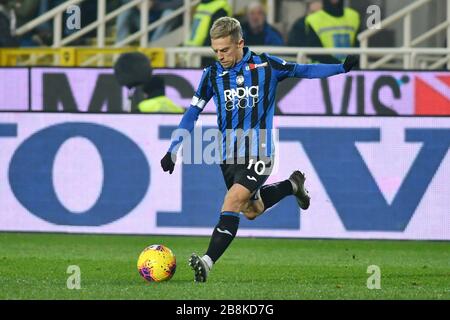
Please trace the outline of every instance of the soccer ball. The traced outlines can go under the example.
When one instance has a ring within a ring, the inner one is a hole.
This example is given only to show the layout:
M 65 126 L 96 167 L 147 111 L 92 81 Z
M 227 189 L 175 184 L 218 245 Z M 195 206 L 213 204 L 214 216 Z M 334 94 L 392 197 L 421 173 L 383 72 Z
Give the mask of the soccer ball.
M 163 281 L 170 280 L 174 274 L 176 269 L 176 258 L 172 251 L 167 247 L 163 245 L 151 245 L 144 249 L 138 258 L 137 267 L 140 274 L 145 280 L 152 282 L 159 282 Z

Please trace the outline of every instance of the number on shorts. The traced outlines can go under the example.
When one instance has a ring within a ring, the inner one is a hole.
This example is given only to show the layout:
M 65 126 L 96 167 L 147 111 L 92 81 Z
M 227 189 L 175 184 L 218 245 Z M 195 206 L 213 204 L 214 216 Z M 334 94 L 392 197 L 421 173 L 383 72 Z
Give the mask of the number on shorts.
M 261 159 L 254 164 L 254 172 L 255 170 L 256 174 L 261 175 L 263 174 L 266 168 L 266 166 L 265 164 Z M 248 166 L 247 169 L 250 169 L 253 164 L 254 160 L 252 159 L 251 158 Z

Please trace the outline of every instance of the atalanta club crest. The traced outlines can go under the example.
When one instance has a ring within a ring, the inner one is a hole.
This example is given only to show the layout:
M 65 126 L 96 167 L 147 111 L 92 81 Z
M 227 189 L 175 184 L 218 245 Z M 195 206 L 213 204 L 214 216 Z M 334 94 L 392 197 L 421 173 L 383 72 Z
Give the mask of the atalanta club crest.
M 242 75 L 238 75 L 240 76 L 237 76 L 236 81 L 237 85 L 242 85 L 244 82 L 244 77 Z

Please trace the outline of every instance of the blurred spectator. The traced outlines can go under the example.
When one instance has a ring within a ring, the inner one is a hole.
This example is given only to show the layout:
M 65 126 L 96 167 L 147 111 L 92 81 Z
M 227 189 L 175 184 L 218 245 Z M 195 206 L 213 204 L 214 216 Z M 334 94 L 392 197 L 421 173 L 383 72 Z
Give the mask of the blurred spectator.
M 15 12 L 17 17 L 17 26 L 18 28 L 22 26 L 32 20 L 38 16 L 39 1 L 33 0 L 21 0 L 16 2 Z M 41 40 L 37 38 L 38 36 L 38 31 L 36 28 L 31 31 L 21 36 L 20 37 L 20 46 L 23 47 L 38 46 L 42 44 Z
M 189 40 L 184 44 L 187 46 L 209 46 L 211 43 L 209 33 L 213 23 L 218 19 L 225 16 L 232 16 L 232 10 L 229 5 L 227 0 L 202 0 L 200 4 L 196 8 L 193 19 L 191 30 L 191 35 Z
M 132 8 L 125 11 L 118 15 L 116 22 L 116 43 L 120 42 L 129 36 L 132 32 L 137 30 L 139 26 L 139 20 L 140 18 L 139 13 L 136 8 Z M 123 5 L 131 1 L 129 0 L 121 0 L 119 4 Z
M 305 23 L 307 15 L 311 14 L 322 9 L 322 0 L 308 0 L 307 5 L 306 14 L 302 17 L 298 18 L 294 23 L 288 35 L 288 46 L 299 47 L 307 47 L 308 45 Z
M 156 0 L 152 8 L 153 9 L 161 12 L 160 17 L 161 18 L 169 15 L 178 8 L 184 4 L 184 0 Z M 165 35 L 169 33 L 176 28 L 181 25 L 181 17 L 177 17 L 179 18 L 174 18 L 168 21 L 155 29 L 151 36 L 150 41 L 155 41 Z
M 137 8 L 134 8 L 126 10 L 117 16 L 116 25 L 117 34 L 116 35 L 116 43 L 120 42 L 128 37 L 131 33 L 136 31 L 139 27 L 139 18 L 140 20 L 139 11 L 135 9 Z M 121 6 L 131 1 L 132 0 L 121 0 L 120 2 Z
M 140 26 L 140 10 L 136 7 L 125 11 L 119 15 L 116 21 L 117 36 L 116 37 L 116 43 L 120 42 L 125 39 L 131 34 L 139 30 Z M 166 16 L 183 4 L 184 0 L 149 0 L 149 23 L 155 22 L 162 17 Z M 170 20 L 157 28 L 149 34 L 149 41 L 155 41 L 166 34 L 173 30 L 176 26 L 180 24 L 180 20 L 175 18 Z M 120 2 L 122 6 L 132 0 L 121 0 Z
M 323 9 L 311 14 L 306 17 L 306 26 L 308 46 L 313 47 L 335 48 L 358 47 L 359 45 L 356 37 L 360 30 L 360 16 L 356 11 L 350 8 L 344 8 L 344 0 L 323 0 Z M 345 55 L 310 55 L 313 60 L 323 63 L 341 63 L 345 59 Z
M 283 39 L 280 33 L 274 28 L 267 23 L 266 19 L 266 15 L 263 6 L 260 2 L 253 2 L 248 5 L 246 16 L 247 16 L 247 21 L 242 24 L 243 35 L 244 39 L 246 45 L 270 45 L 272 46 L 283 45 L 284 43 Z
M 98 17 L 98 1 L 85 1 L 79 4 L 81 12 L 81 28 L 83 28 L 94 22 L 96 22 Z M 87 38 L 96 38 L 97 32 L 95 29 L 84 35 L 81 37 L 77 44 L 80 45 L 89 45 L 92 43 L 86 43 Z M 78 31 L 78 29 L 68 30 L 64 21 L 64 29 L 65 35 L 69 35 L 74 33 Z M 63 20 L 66 21 L 67 17 Z
M 33 41 L 38 42 L 39 45 L 52 45 L 53 29 L 53 20 L 48 20 L 50 21 L 45 22 L 37 27 L 37 35 L 33 37 Z M 40 0 L 39 3 L 38 16 L 44 15 L 47 12 L 56 7 L 60 5 L 65 1 L 62 0 Z M 65 21 L 64 17 L 62 21 Z M 66 34 L 66 32 L 63 33 Z
M 14 2 L 7 0 L 0 0 L 0 47 L 14 47 L 18 46 L 18 42 L 15 36 L 16 24 L 16 17 L 14 9 Z
M 143 89 L 145 100 L 141 101 L 138 106 L 139 111 L 145 113 L 184 113 L 185 109 L 177 105 L 171 100 L 165 96 L 165 86 L 164 79 L 159 76 L 154 76 L 143 85 Z

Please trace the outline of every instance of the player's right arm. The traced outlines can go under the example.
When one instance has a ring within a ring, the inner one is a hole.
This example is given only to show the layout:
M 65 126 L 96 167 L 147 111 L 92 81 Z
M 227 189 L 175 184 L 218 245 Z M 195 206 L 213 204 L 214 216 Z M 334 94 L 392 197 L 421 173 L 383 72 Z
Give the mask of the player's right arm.
M 204 69 L 200 83 L 197 90 L 192 98 L 190 106 L 184 114 L 177 129 L 182 129 L 186 131 L 190 134 L 194 128 L 199 115 L 203 110 L 208 101 L 210 100 L 213 95 L 212 86 L 210 80 L 210 67 Z M 172 141 L 170 146 L 167 152 L 161 161 L 161 165 L 164 171 L 168 171 L 172 174 L 175 164 L 177 152 L 183 141 L 183 135 L 178 135 L 178 137 Z

